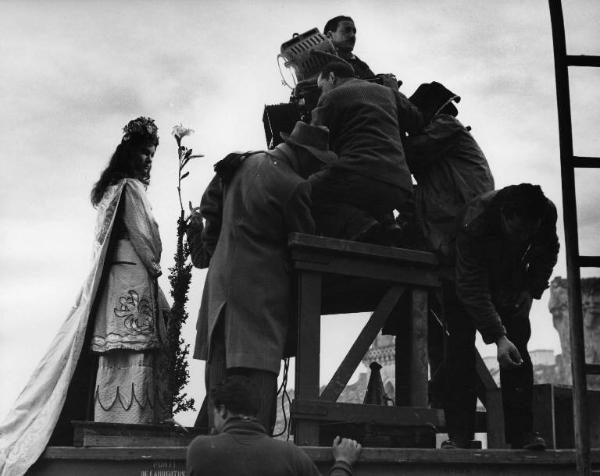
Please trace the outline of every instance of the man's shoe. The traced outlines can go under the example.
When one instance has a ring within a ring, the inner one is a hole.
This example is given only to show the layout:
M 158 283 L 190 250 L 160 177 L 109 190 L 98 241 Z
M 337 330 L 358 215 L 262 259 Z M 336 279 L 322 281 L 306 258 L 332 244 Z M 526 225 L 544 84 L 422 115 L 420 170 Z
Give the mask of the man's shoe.
M 465 440 L 462 440 L 454 438 L 455 439 L 451 438 L 447 440 L 446 440 L 441 443 L 441 449 L 469 449 L 470 447 L 470 442 Z
M 535 432 L 530 432 L 525 434 L 520 438 L 518 440 L 511 443 L 511 449 L 523 449 L 533 451 L 542 451 L 546 449 L 546 444 L 545 440 L 541 437 L 539 433 Z

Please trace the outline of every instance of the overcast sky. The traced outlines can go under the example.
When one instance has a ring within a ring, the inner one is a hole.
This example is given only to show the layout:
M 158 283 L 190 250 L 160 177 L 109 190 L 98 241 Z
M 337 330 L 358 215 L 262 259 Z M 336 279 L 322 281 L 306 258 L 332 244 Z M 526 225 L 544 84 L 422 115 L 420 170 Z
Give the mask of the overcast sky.
M 0 175 L 0 353 L 0 418 L 6 413 L 70 309 L 89 268 L 95 213 L 89 202 L 89 192 L 121 138 L 121 127 L 133 118 L 144 114 L 156 119 L 162 141 L 155 157 L 149 194 L 163 239 L 163 271 L 172 265 L 178 209 L 176 189 L 177 166 L 175 142 L 170 135 L 171 126 L 181 122 L 197 131 L 186 143 L 207 157 L 192 162 L 184 188 L 184 198 L 197 204 L 211 176 L 212 164 L 232 151 L 263 149 L 266 143 L 261 119 L 264 105 L 288 101 L 289 90 L 281 84 L 276 59 L 281 43 L 316 26 L 321 30 L 326 20 L 341 13 L 354 17 L 358 30 L 355 52 L 377 72 L 394 73 L 405 82 L 401 90 L 409 96 L 420 83 L 438 80 L 462 97 L 459 119 L 468 124 L 487 156 L 498 187 L 521 182 L 539 183 L 559 208 L 559 235 L 563 243 L 557 124 L 552 45 L 548 8 L 546 0 L 448 0 L 322 1 L 156 1 L 38 2 L 0 0 L 0 151 L 3 171 Z M 578 155 L 600 155 L 600 71 L 583 70 L 572 74 L 575 150 Z M 564 1 L 569 50 L 573 54 L 600 54 L 600 3 L 593 0 Z M 578 174 L 581 254 L 600 254 L 597 237 L 600 233 L 600 170 Z M 365 319 L 348 317 L 324 319 L 323 376 L 330 376 Z M 544 296 L 532 312 L 533 334 L 529 349 L 549 348 L 561 352 Z M 205 272 L 194 271 L 185 339 L 192 343 Z M 203 363 L 193 361 L 191 393 L 200 400 L 203 395 Z M 554 274 L 566 276 L 563 252 Z M 493 346 L 481 347 L 484 356 L 494 352 Z M 168 282 L 163 275 L 160 282 L 168 295 Z M 194 421 L 190 415 L 181 419 L 188 424 Z

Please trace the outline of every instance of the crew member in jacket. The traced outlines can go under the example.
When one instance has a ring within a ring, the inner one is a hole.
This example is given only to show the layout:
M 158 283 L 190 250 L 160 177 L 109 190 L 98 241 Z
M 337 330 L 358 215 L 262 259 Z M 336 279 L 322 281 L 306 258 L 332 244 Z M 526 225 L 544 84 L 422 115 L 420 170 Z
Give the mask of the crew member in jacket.
M 356 43 L 356 27 L 352 17 L 340 15 L 328 20 L 325 25 L 323 33 L 330 38 L 339 56 L 349 63 L 353 67 L 356 77 L 363 79 L 371 78 L 376 76 L 366 63 L 358 58 L 353 52 L 354 47 Z
M 453 102 L 459 102 L 461 98 L 437 82 L 421 84 L 409 100 L 422 111 L 426 125 L 419 134 L 409 136 L 404 143 L 409 167 L 417 183 L 415 190 L 415 199 L 417 222 L 415 241 L 427 250 L 435 253 L 440 263 L 439 272 L 442 285 L 441 296 L 442 304 L 440 308 L 432 299 L 431 306 L 439 320 L 432 319 L 429 331 L 429 356 L 431 368 L 430 399 L 432 407 L 443 408 L 447 385 L 453 386 L 453 381 L 447 381 L 444 363 L 444 330 L 440 325 L 443 319 L 450 334 L 447 341 L 450 353 L 455 345 L 462 345 L 460 341 L 454 342 L 453 330 L 456 324 L 462 322 L 465 311 L 455 293 L 455 246 L 457 231 L 457 219 L 464 206 L 478 195 L 494 190 L 494 180 L 484 153 L 470 132 L 456 117 L 459 112 Z
M 365 241 L 380 241 L 378 236 L 385 237 L 385 233 L 379 233 L 394 228 L 393 209 L 405 213 L 412 208 L 412 181 L 401 140 L 407 131 L 417 133 L 423 126 L 421 112 L 398 90 L 354 78 L 352 69 L 347 64 L 333 61 L 324 66 L 318 77 L 318 85 L 322 92 L 317 106 L 312 113 L 312 123 L 329 127 L 331 147 L 338 156 L 338 160 L 311 176 L 309 180 L 313 188 L 313 210 L 318 232 L 328 236 Z
M 457 294 L 467 312 L 461 326 L 455 325 L 455 341 L 460 338 L 462 345 L 453 346 L 453 353 L 448 355 L 453 384 L 449 389 L 446 418 L 450 440 L 446 447 L 465 447 L 472 436 L 476 399 L 472 383 L 475 370 L 475 329 L 479 331 L 486 344 L 496 343 L 504 412 L 506 440 L 512 448 L 545 449 L 545 441 L 533 430 L 532 405 L 533 368 L 526 346 L 531 335 L 529 313 L 533 299 L 539 299 L 548 285 L 548 280 L 556 263 L 559 245 L 556 229 L 557 212 L 553 203 L 545 197 L 540 186 L 525 183 L 511 186 L 478 196 L 466 206 L 461 216 L 456 246 L 456 282 Z
M 311 214 L 311 186 L 305 179 L 321 166 L 335 160 L 335 154 L 329 150 L 327 129 L 298 122 L 291 134 L 282 134 L 284 141 L 273 150 L 244 154 L 231 154 L 215 166 L 216 175 L 204 193 L 199 212 L 195 213 L 188 231 L 193 262 L 197 266 L 208 268 L 197 325 L 194 358 L 206 361 L 206 395 L 228 375 L 242 374 L 254 381 L 260 391 L 261 401 L 258 417 L 268 433 L 272 433 L 276 412 L 277 378 L 294 312 L 292 279 L 287 243 L 289 232 L 314 233 L 315 224 Z M 208 398 L 208 426 L 213 427 L 213 402 Z

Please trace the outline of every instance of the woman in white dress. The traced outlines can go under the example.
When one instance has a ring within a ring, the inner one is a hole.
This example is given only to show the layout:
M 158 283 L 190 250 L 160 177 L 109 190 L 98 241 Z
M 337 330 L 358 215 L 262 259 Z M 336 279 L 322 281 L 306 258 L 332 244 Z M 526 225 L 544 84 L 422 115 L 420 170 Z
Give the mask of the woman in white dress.
M 91 193 L 92 204 L 99 209 L 102 217 L 104 207 L 115 201 L 116 195 L 121 195 L 112 229 L 108 253 L 99 293 L 99 299 L 95 308 L 91 350 L 99 356 L 94 396 L 94 421 L 122 423 L 158 423 L 164 416 L 165 399 L 162 390 L 166 383 L 165 373 L 159 374 L 164 367 L 164 359 L 159 351 L 164 341 L 164 320 L 159 314 L 159 293 L 157 278 L 161 275 L 160 260 L 162 246 L 157 225 L 152 215 L 145 191 L 149 184 L 152 161 L 159 140 L 153 119 L 141 117 L 129 122 L 124 129 L 124 136 Z
M 48 444 L 71 445 L 73 433 L 71 421 L 76 420 L 123 423 L 158 423 L 170 416 L 169 399 L 167 394 L 165 317 L 169 307 L 157 283 L 160 273 L 161 240 L 145 191 L 149 182 L 152 159 L 158 143 L 157 127 L 152 119 L 140 116 L 127 124 L 121 141 L 91 193 L 91 200 L 98 212 L 91 270 L 67 318 L 5 420 L 0 423 L 0 476 L 22 475 L 36 461 Z

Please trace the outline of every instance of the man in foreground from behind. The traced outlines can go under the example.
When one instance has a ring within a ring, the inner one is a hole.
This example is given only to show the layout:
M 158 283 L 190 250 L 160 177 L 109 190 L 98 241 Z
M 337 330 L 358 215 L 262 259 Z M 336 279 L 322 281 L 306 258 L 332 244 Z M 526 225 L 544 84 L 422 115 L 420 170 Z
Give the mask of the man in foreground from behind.
M 187 450 L 187 475 L 192 476 L 210 475 L 217 476 L 245 475 L 252 476 L 317 476 L 321 474 L 312 461 L 303 451 L 292 443 L 274 439 L 267 435 L 264 428 L 256 417 L 260 404 L 260 396 L 253 382 L 244 376 L 237 375 L 228 377 L 211 391 L 214 407 L 215 436 L 200 436 L 193 440 Z M 336 437 L 332 448 L 334 463 L 329 472 L 329 476 L 352 476 L 352 464 L 357 460 L 362 446 L 353 440 Z

